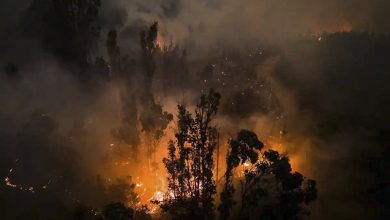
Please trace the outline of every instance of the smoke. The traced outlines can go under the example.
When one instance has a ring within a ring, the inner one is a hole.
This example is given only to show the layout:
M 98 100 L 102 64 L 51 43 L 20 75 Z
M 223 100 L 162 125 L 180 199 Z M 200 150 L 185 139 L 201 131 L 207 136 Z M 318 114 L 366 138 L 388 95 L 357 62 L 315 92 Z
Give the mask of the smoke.
M 41 212 L 47 208 L 53 214 L 56 209 L 47 197 L 54 195 L 56 202 L 77 200 L 88 205 L 101 206 L 106 200 L 95 176 L 100 175 L 106 185 L 117 177 L 132 176 L 134 181 L 153 182 L 163 185 L 163 174 L 156 179 L 145 174 L 151 162 L 143 155 L 136 164 L 124 144 L 124 151 L 118 148 L 111 131 L 118 128 L 136 129 L 141 127 L 135 115 L 149 110 L 141 107 L 144 75 L 141 56 L 140 31 L 159 21 L 159 39 L 168 48 L 153 57 L 156 68 L 152 77 L 146 79 L 150 85 L 153 102 L 158 107 L 155 119 L 165 111 L 175 114 L 176 103 L 186 103 L 191 109 L 195 104 L 200 93 L 214 87 L 222 96 L 220 111 L 216 124 L 220 129 L 222 146 L 242 128 L 254 130 L 266 146 L 288 153 L 294 169 L 311 178 L 318 180 L 319 200 L 312 208 L 312 219 L 328 219 L 336 217 L 350 219 L 380 218 L 386 215 L 384 208 L 388 201 L 388 178 L 386 174 L 388 153 L 389 117 L 388 82 L 390 38 L 379 33 L 388 33 L 390 25 L 386 9 L 390 8 L 388 1 L 381 0 L 365 1 L 338 1 L 228 0 L 170 1 L 132 0 L 102 1 L 99 23 L 102 29 L 99 42 L 93 56 L 102 56 L 107 60 L 105 44 L 108 31 L 115 28 L 118 33 L 118 42 L 124 66 L 107 82 L 98 77 L 88 84 L 81 80 L 74 69 L 53 53 L 41 35 L 23 32 L 30 1 L 7 1 L 0 10 L 0 104 L 0 170 L 1 177 L 9 177 L 13 183 L 24 188 L 34 187 L 35 193 L 25 200 L 26 208 L 22 213 Z M 4 218 L 14 219 L 20 198 L 26 198 L 26 191 L 17 193 L 2 184 L 0 204 L 11 207 Z M 173 138 L 174 122 L 168 125 L 164 123 L 165 135 L 158 143 L 155 161 L 161 161 L 169 138 Z M 148 140 L 140 140 L 141 155 L 147 149 Z M 36 27 L 41 27 L 40 19 L 28 20 Z M 222 149 L 220 162 L 226 157 Z M 32 208 L 27 207 L 37 201 L 41 201 Z M 141 139 L 146 134 L 139 130 Z M 165 173 L 160 163 L 159 172 Z M 323 34 L 341 31 L 346 33 Z
M 109 20 L 123 14 L 121 26 L 130 30 L 132 26 L 144 23 L 149 24 L 157 20 L 162 24 L 163 35 L 170 41 L 200 50 L 208 48 L 219 47 L 241 48 L 245 46 L 258 44 L 265 41 L 277 42 L 283 40 L 287 35 L 317 34 L 325 31 L 330 32 L 357 30 L 365 30 L 382 33 L 387 32 L 389 25 L 385 10 L 390 8 L 389 2 L 383 0 L 365 1 L 354 0 L 342 1 L 314 1 L 306 0 L 290 1 L 278 0 L 274 1 L 266 0 L 259 1 L 255 0 L 236 1 L 232 0 L 170 1 L 157 1 L 149 0 L 145 1 L 134 0 L 130 1 L 112 1 L 102 2 L 112 9 L 104 13 Z M 111 16 L 115 12 L 126 9 L 127 13 L 116 13 L 116 16 Z
M 388 188 L 383 185 L 387 180 L 385 172 L 386 163 L 378 162 L 389 156 L 385 146 L 388 141 L 384 136 L 388 132 L 386 124 L 390 121 L 386 113 L 389 107 L 385 82 L 389 80 L 387 73 L 389 66 L 382 58 L 387 56 L 389 43 L 388 37 L 380 37 L 367 34 L 332 34 L 323 36 L 323 41 L 309 43 L 305 42 L 300 42 L 295 45 L 293 50 L 287 52 L 276 67 L 275 75 L 283 89 L 278 91 L 288 91 L 282 96 L 288 99 L 292 98 L 294 105 L 289 104 L 284 107 L 287 120 L 286 128 L 287 136 L 286 140 L 287 145 L 295 145 L 291 150 L 299 155 L 299 160 L 304 160 L 302 169 L 313 175 L 319 182 L 319 187 L 324 195 L 317 204 L 318 212 L 348 218 L 365 218 L 373 214 L 362 210 L 361 207 L 369 207 L 378 211 L 374 218 L 378 219 L 383 218 L 385 212 L 382 208 L 386 201 L 381 195 L 388 193 Z M 318 215 L 314 215 L 315 218 L 323 218 Z

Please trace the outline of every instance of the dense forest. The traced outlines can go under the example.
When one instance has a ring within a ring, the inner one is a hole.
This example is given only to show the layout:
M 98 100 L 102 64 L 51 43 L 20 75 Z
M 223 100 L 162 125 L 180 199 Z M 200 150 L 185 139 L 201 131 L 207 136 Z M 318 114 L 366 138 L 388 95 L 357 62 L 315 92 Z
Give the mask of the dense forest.
M 259 31 L 255 24 L 243 29 L 239 23 L 241 18 L 228 17 L 220 20 L 217 27 L 213 26 L 219 12 L 231 3 L 207 0 L 202 6 L 171 0 L 157 3 L 153 1 L 57 0 L 25 0 L 15 4 L 7 0 L 5 6 L 15 9 L 14 13 L 0 13 L 0 20 L 9 19 L 0 24 L 0 175 L 3 181 L 0 187 L 0 219 L 105 219 L 109 220 L 152 219 L 387 219 L 389 215 L 389 123 L 390 37 L 388 33 L 370 29 L 369 25 L 333 28 L 329 31 L 295 33 L 288 35 L 266 25 Z M 208 19 L 186 18 L 189 8 L 204 14 Z M 229 35 L 229 30 L 235 28 L 236 35 Z M 248 8 L 258 3 L 249 2 Z

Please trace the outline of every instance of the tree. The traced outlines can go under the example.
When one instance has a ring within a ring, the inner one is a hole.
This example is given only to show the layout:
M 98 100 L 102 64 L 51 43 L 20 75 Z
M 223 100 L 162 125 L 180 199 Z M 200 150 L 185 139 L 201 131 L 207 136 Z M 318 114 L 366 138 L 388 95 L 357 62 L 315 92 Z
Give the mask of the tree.
M 147 31 L 145 30 L 141 32 L 140 47 L 141 45 L 142 53 L 141 59 L 145 73 L 144 80 L 144 90 L 142 94 L 141 103 L 145 112 L 152 108 L 156 105 L 153 94 L 151 90 L 151 86 L 156 66 L 154 58 L 154 54 L 155 54 L 158 48 L 157 42 L 158 27 L 158 23 L 156 22 L 149 27 Z
M 100 35 L 100 26 L 98 23 L 99 12 L 101 7 L 101 0 L 32 0 L 23 17 L 21 23 L 21 29 L 31 37 L 35 37 L 42 38 L 43 43 L 50 52 L 66 64 L 67 64 L 73 73 L 74 68 L 80 71 L 75 71 L 84 80 L 89 80 L 89 74 L 94 73 L 91 69 L 93 66 L 98 45 L 98 39 Z
M 112 65 L 116 64 L 119 61 L 120 57 L 120 49 L 118 45 L 117 38 L 117 31 L 115 30 L 110 30 L 108 33 L 106 43 L 107 52 L 109 56 L 109 60 L 111 64 Z
M 168 125 L 173 119 L 173 115 L 163 110 L 161 105 L 156 103 L 150 103 L 149 108 L 140 115 L 140 119 L 142 130 L 146 133 L 148 141 L 148 155 L 150 156 L 154 154 L 157 146 L 164 135 L 164 132 Z
M 140 140 L 138 127 L 137 125 L 138 121 L 138 117 L 137 100 L 136 96 L 133 92 L 126 88 L 125 90 L 120 92 L 120 97 L 122 101 L 122 111 L 121 126 L 118 128 L 114 129 L 113 128 L 111 132 L 114 138 L 121 144 L 125 144 L 125 146 L 120 145 L 118 149 L 118 155 L 127 156 L 130 154 L 136 158 L 139 152 L 139 148 Z
M 117 31 L 115 30 L 110 30 L 107 35 L 106 46 L 107 54 L 108 52 L 111 73 L 115 75 L 119 74 L 121 70 L 121 60 L 120 47 L 118 46 L 117 37 Z
M 255 133 L 245 130 L 241 130 L 238 134 L 236 139 L 229 140 L 229 148 L 227 158 L 227 169 L 225 175 L 225 186 L 221 196 L 221 203 L 219 207 L 220 215 L 220 219 L 226 219 L 230 216 L 232 207 L 236 204 L 233 198 L 235 191 L 232 178 L 234 169 L 240 164 L 250 162 L 253 164 L 251 168 L 244 171 L 244 176 L 240 181 L 241 187 L 240 191 L 241 205 L 240 210 L 237 217 L 241 219 L 299 219 L 300 216 L 309 214 L 307 207 L 308 204 L 316 199 L 317 195 L 316 182 L 310 179 L 306 180 L 303 175 L 297 172 L 293 173 L 287 155 L 280 155 L 277 151 L 269 150 L 261 152 L 263 145 L 258 139 Z
M 308 215 L 308 204 L 317 198 L 316 181 L 304 178 L 302 174 L 292 171 L 288 157 L 273 150 L 263 151 L 263 144 L 254 132 L 247 130 L 241 130 L 235 139 L 229 140 L 229 146 L 226 161 L 225 184 L 220 196 L 222 201 L 218 207 L 220 219 L 227 219 L 232 217 L 242 219 L 297 219 L 304 215 Z M 154 202 L 159 204 L 163 211 L 168 212 L 175 219 L 212 219 L 214 215 L 214 204 L 213 197 L 216 192 L 216 187 L 213 177 L 213 154 L 216 144 L 217 130 L 210 124 L 212 119 L 217 113 L 220 95 L 211 90 L 208 95 L 202 95 L 201 100 L 196 107 L 194 116 L 182 105 L 178 105 L 178 115 L 176 141 L 171 140 L 168 144 L 168 156 L 163 161 L 168 173 L 168 191 L 163 200 Z M 252 166 L 245 170 L 242 177 L 234 179 L 235 170 L 239 165 L 248 166 L 250 162 Z M 238 204 L 238 212 L 233 215 L 232 210 Z M 241 187 L 236 191 L 237 180 Z M 239 201 L 234 200 L 238 195 Z
M 141 32 L 140 43 L 142 51 L 142 55 L 141 60 L 142 58 L 143 65 L 145 72 L 145 93 L 150 93 L 151 80 L 152 80 L 155 71 L 156 65 L 153 57 L 156 52 L 157 52 L 159 48 L 157 43 L 158 27 L 158 22 L 154 22 L 148 29 L 147 31 L 145 30 Z
M 157 44 L 158 26 L 158 22 L 154 22 L 148 29 L 141 32 L 140 43 L 142 51 L 142 55 L 141 60 L 142 60 L 145 73 L 144 82 L 144 90 L 141 99 L 142 111 L 140 115 L 140 120 L 142 128 L 146 135 L 149 140 L 148 147 L 149 145 L 148 152 L 149 156 L 155 153 L 156 147 L 164 134 L 164 131 L 167 127 L 169 123 L 173 118 L 172 114 L 169 113 L 163 110 L 160 104 L 156 103 L 151 87 L 156 66 L 154 56 L 155 53 L 159 51 L 159 45 Z
M 178 132 L 175 134 L 176 142 L 170 141 L 168 145 L 169 156 L 163 160 L 168 172 L 168 185 L 169 191 L 166 195 L 164 200 L 160 203 L 162 210 L 168 212 L 176 219 L 192 219 L 196 218 L 207 219 L 212 219 L 214 215 L 214 209 L 213 196 L 216 192 L 216 186 L 213 177 L 213 155 L 217 142 L 217 129 L 210 124 L 217 112 L 220 98 L 220 94 L 212 90 L 207 94 L 203 94 L 199 102 L 196 107 L 194 116 L 182 105 L 178 105 Z
M 257 152 L 263 148 L 263 142 L 259 141 L 256 134 L 250 131 L 246 130 L 241 130 L 238 134 L 236 139 L 231 139 L 229 142 L 229 147 L 227 156 L 226 161 L 225 184 L 223 191 L 221 193 L 221 203 L 218 208 L 220 215 L 220 219 L 227 219 L 231 212 L 232 207 L 236 204 L 233 198 L 235 191 L 233 184 L 233 180 L 234 170 L 239 164 L 243 164 L 249 161 L 255 164 L 259 156 Z
M 267 219 L 298 219 L 303 215 L 309 215 L 307 205 L 316 199 L 317 195 L 316 182 L 309 179 L 305 181 L 303 175 L 297 172 L 292 172 L 288 157 L 285 155 L 281 155 L 276 151 L 272 150 L 268 150 L 263 153 L 262 158 L 249 170 L 245 172 L 245 181 L 242 182 L 242 189 L 240 217 L 246 219 L 264 218 Z M 254 215 L 253 210 L 261 210 Z
M 45 37 L 53 50 L 56 54 L 67 61 L 76 61 L 83 67 L 87 66 L 92 60 L 91 54 L 93 49 L 96 45 L 95 44 L 96 40 L 100 33 L 100 28 L 97 21 L 101 4 L 100 0 L 51 0 L 50 8 L 45 17 L 46 21 Z

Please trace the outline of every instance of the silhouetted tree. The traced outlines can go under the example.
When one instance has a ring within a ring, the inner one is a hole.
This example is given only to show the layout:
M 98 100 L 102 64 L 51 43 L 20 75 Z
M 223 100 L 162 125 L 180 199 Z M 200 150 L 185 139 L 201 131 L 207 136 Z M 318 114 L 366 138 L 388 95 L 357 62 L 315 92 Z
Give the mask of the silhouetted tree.
M 146 133 L 149 137 L 147 138 L 151 139 L 149 144 L 148 153 L 150 155 L 154 153 L 156 149 L 155 149 L 162 137 L 163 137 L 165 129 L 166 129 L 169 123 L 169 122 L 173 120 L 173 115 L 163 110 L 161 105 L 156 103 L 151 103 L 148 109 L 141 114 L 140 116 L 140 120 L 142 128 L 142 131 L 146 132 Z
M 215 127 L 211 126 L 211 121 L 217 112 L 220 98 L 220 94 L 211 90 L 208 94 L 202 95 L 200 101 L 197 105 L 194 117 L 188 112 L 184 106 L 178 105 L 178 131 L 176 134 L 176 142 L 171 141 L 168 146 L 169 153 L 168 157 L 163 160 L 169 174 L 168 181 L 168 187 L 170 191 L 161 203 L 162 210 L 169 212 L 174 219 L 193 219 L 197 218 L 204 219 L 212 219 L 214 215 L 214 211 L 213 196 L 216 192 L 215 182 L 213 179 L 213 155 L 217 141 L 217 132 Z
M 156 66 L 154 58 L 154 55 L 158 48 L 157 42 L 158 27 L 158 23 L 156 22 L 149 27 L 147 31 L 143 30 L 140 37 L 140 45 L 142 50 L 142 54 L 141 58 L 143 66 L 145 72 L 144 81 L 144 90 L 142 94 L 142 101 L 141 103 L 146 111 L 152 107 L 156 104 L 151 89 L 151 85 L 155 71 Z
M 41 40 L 46 49 L 56 57 L 61 63 L 66 65 L 67 69 L 72 73 L 76 75 L 85 83 L 92 86 L 96 83 L 100 84 L 102 82 L 100 76 L 104 76 L 105 80 L 109 74 L 107 62 L 104 66 L 102 60 L 98 53 L 98 41 L 101 29 L 98 19 L 101 6 L 101 0 L 32 0 L 24 15 L 21 20 L 21 30 L 29 37 Z M 96 79 L 95 77 L 96 72 L 100 74 Z
M 143 92 L 141 98 L 142 111 L 140 115 L 140 120 L 142 129 L 150 140 L 148 144 L 148 154 L 151 155 L 155 152 L 155 148 L 164 134 L 164 131 L 169 123 L 173 118 L 172 114 L 169 113 L 162 110 L 162 106 L 155 101 L 154 96 L 151 89 L 151 84 L 155 73 L 156 65 L 154 58 L 154 54 L 159 51 L 159 47 L 157 43 L 158 27 L 158 22 L 154 22 L 148 29 L 141 32 L 140 40 L 140 44 L 142 51 L 142 59 L 144 71 L 145 71 Z
M 240 218 L 245 219 L 298 219 L 304 215 L 310 214 L 307 208 L 308 204 L 316 199 L 317 194 L 316 183 L 314 180 L 305 180 L 302 174 L 296 172 L 292 173 L 291 166 L 288 157 L 284 155 L 280 155 L 277 151 L 272 150 L 268 150 L 263 153 L 262 158 L 249 170 L 245 171 L 245 180 L 242 181 L 242 188 Z M 259 210 L 258 213 L 254 211 Z
M 310 179 L 305 181 L 303 175 L 297 172 L 292 173 L 291 167 L 288 157 L 284 155 L 280 155 L 277 151 L 272 150 L 268 150 L 262 153 L 263 144 L 258 139 L 255 133 L 245 130 L 241 130 L 238 134 L 237 138 L 229 141 L 229 146 L 227 158 L 227 169 L 225 175 L 225 186 L 221 196 L 221 203 L 219 207 L 220 215 L 220 219 L 226 219 L 230 217 L 232 208 L 236 203 L 233 199 L 235 191 L 233 183 L 233 170 L 240 165 L 249 162 L 253 164 L 251 168 L 244 171 L 244 178 L 240 179 L 241 187 L 240 191 L 241 197 L 240 206 L 240 210 L 237 217 L 241 219 L 297 219 L 303 215 L 309 214 L 307 207 L 309 203 L 315 200 L 317 195 L 316 182 Z M 259 159 L 259 154 L 263 155 Z
M 45 30 L 46 41 L 50 44 L 54 52 L 65 60 L 74 61 L 78 62 L 81 67 L 86 67 L 92 60 L 91 54 L 95 46 L 96 40 L 100 33 L 100 28 L 97 21 L 101 4 L 100 0 L 51 0 L 50 10 L 46 16 L 47 26 Z
M 110 30 L 108 33 L 106 42 L 106 46 L 109 57 L 109 60 L 111 64 L 118 62 L 118 60 L 120 56 L 120 49 L 118 45 L 117 38 L 117 31 L 115 30 Z
M 141 33 L 140 39 L 140 43 L 142 51 L 142 60 L 145 72 L 145 92 L 150 92 L 151 81 L 155 72 L 156 65 L 153 56 L 158 50 L 159 48 L 157 42 L 158 26 L 158 22 L 155 22 L 149 27 L 147 31 L 143 30 Z
M 250 160 L 251 164 L 256 162 L 258 158 L 258 151 L 263 148 L 263 142 L 259 141 L 256 134 L 250 131 L 246 130 L 241 130 L 238 134 L 236 139 L 231 139 L 229 142 L 229 146 L 226 161 L 225 184 L 224 188 L 220 195 L 221 199 L 221 203 L 218 208 L 220 215 L 220 219 L 226 219 L 229 217 L 232 208 L 236 203 L 233 198 L 235 191 L 233 184 L 233 180 L 234 170 L 239 164 L 243 164 Z

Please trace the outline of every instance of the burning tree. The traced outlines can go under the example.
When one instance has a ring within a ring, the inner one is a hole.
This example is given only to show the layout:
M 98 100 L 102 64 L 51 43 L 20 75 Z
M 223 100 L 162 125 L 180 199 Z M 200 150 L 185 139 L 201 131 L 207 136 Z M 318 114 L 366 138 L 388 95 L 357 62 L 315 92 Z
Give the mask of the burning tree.
M 241 130 L 235 139 L 230 139 L 226 161 L 225 184 L 220 196 L 221 202 L 218 207 L 220 219 L 236 218 L 241 219 L 297 219 L 302 216 L 309 214 L 307 205 L 316 199 L 317 193 L 315 180 L 305 179 L 302 174 L 292 171 L 288 157 L 273 150 L 262 151 L 264 146 L 255 133 L 248 130 Z M 213 155 L 217 142 L 217 129 L 210 124 L 217 112 L 220 98 L 219 94 L 210 89 L 209 94 L 201 96 L 201 100 L 196 107 L 194 116 L 182 105 L 178 105 L 178 117 L 176 141 L 170 141 L 168 145 L 168 157 L 162 159 L 168 172 L 168 192 L 163 199 L 157 202 L 164 212 L 168 212 L 175 219 L 212 219 L 215 214 L 215 206 L 213 198 L 216 192 L 216 185 L 213 179 Z M 236 170 L 241 164 L 245 169 L 242 176 L 234 179 Z M 235 209 L 239 212 L 231 213 L 236 204 L 241 204 Z M 235 201 L 234 198 L 240 198 L 240 201 Z M 237 186 L 241 187 L 236 192 Z
M 214 209 L 213 196 L 216 192 L 216 186 L 213 177 L 213 155 L 217 142 L 217 129 L 210 124 L 217 112 L 220 98 L 220 94 L 211 90 L 208 94 L 203 94 L 199 102 L 196 107 L 194 116 L 188 111 L 184 105 L 178 105 L 178 130 L 176 134 L 176 141 L 170 141 L 168 146 L 169 154 L 163 161 L 168 172 L 168 185 L 169 191 L 163 201 L 159 202 L 163 211 L 168 212 L 176 219 L 191 219 L 197 217 L 203 219 L 205 218 L 210 219 L 214 217 Z

